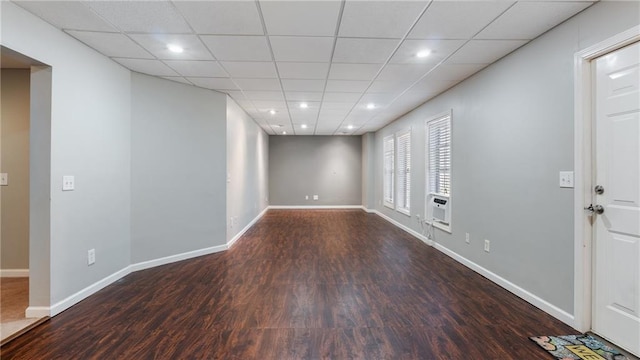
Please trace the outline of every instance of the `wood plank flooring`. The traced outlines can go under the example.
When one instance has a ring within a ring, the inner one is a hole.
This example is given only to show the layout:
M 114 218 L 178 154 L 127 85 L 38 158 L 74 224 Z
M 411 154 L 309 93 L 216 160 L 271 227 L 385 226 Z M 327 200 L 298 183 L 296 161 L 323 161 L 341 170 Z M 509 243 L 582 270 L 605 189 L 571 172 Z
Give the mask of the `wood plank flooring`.
M 386 359 L 550 359 L 546 353 L 526 338 L 533 335 L 574 334 L 574 330 L 376 216 L 359 210 L 329 211 L 270 210 L 231 250 L 133 273 L 113 284 L 0 349 L 2 359 Z

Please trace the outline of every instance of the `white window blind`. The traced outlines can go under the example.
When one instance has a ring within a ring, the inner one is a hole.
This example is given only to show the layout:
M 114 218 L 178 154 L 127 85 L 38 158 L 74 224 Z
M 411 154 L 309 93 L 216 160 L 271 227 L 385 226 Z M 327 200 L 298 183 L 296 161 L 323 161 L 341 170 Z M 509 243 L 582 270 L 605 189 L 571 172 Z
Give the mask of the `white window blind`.
M 393 207 L 394 201 L 394 136 L 392 135 L 384 138 L 384 143 L 383 147 L 384 157 L 383 182 L 383 196 L 385 205 Z
M 428 191 L 433 194 L 450 195 L 451 189 L 451 115 L 446 116 L 435 119 L 427 123 L 427 137 L 428 181 Z
M 397 210 L 409 214 L 410 212 L 410 180 L 411 176 L 410 172 L 411 160 L 411 135 L 410 131 L 403 132 L 397 136 Z

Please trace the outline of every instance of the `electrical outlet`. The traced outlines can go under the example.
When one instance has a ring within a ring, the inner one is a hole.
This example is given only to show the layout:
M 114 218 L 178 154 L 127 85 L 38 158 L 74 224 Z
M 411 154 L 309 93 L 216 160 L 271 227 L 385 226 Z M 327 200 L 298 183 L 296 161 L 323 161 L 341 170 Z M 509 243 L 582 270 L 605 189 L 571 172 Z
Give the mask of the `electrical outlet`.
M 416 214 L 416 217 L 419 223 L 421 222 L 421 219 L 420 214 Z
M 74 176 L 63 176 L 63 181 L 62 190 L 65 191 L 73 191 L 75 188 L 75 181 Z
M 490 252 L 490 241 L 485 239 L 484 242 L 484 251 L 486 252 Z
M 87 251 L 89 252 L 88 253 L 87 258 L 88 265 L 91 265 L 95 263 L 96 259 L 95 249 L 91 249 Z
M 470 235 L 469 233 L 465 233 L 465 241 L 468 245 L 470 242 Z
M 309 195 L 305 195 L 305 200 L 309 200 Z
M 313 200 L 318 200 L 319 199 L 318 195 L 313 195 Z
M 8 186 L 8 173 L 0 173 L 0 186 Z

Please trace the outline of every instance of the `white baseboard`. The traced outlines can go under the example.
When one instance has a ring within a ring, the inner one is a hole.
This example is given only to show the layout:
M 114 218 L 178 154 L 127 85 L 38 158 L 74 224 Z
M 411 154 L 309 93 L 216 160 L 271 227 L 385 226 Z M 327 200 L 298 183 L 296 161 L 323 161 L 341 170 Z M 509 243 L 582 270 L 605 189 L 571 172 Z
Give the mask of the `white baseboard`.
M 378 212 L 374 209 L 370 209 L 363 206 L 362 207 L 362 208 L 365 212 L 370 213 L 374 213 L 374 214 Z
M 239 238 L 243 236 L 245 232 L 249 230 L 258 220 L 260 220 L 269 209 L 268 205 L 263 211 L 259 214 L 248 224 L 230 240 L 227 243 L 227 249 L 231 248 Z
M 30 306 L 26 309 L 25 313 L 25 317 L 28 318 L 39 318 L 51 316 L 51 312 L 49 307 L 35 306 Z
M 310 206 L 302 205 L 304 206 L 298 205 L 270 205 L 267 209 L 363 209 L 362 205 L 322 205 Z
M 178 254 L 160 258 L 142 262 L 136 263 L 129 266 L 130 272 L 133 272 L 151 268 L 192 258 L 210 254 L 222 251 L 227 250 L 227 245 L 225 244 L 196 250 Z
M 443 253 L 476 272 L 536 307 L 544 311 L 550 315 L 570 326 L 574 326 L 574 316 L 519 286 L 507 280 L 479 265 L 454 252 L 440 244 L 436 243 L 435 248 Z
M 14 278 L 21 277 L 29 277 L 29 269 L 0 269 L 0 277 Z
M 50 316 L 54 316 L 58 314 L 107 286 L 127 275 L 130 273 L 130 267 L 127 267 L 102 279 L 66 298 L 51 306 L 50 311 Z
M 419 239 L 424 242 L 429 246 L 433 246 L 433 241 L 428 239 L 427 238 L 427 237 L 412 229 L 402 224 L 380 212 L 376 210 L 371 210 L 373 211 L 368 211 L 368 212 L 374 213 L 399 228 Z
M 573 327 L 575 320 L 574 315 L 570 314 L 530 292 L 479 265 L 456 253 L 440 244 L 427 239 L 426 237 L 376 210 L 365 209 L 365 211 L 374 213 L 396 226 L 414 236 L 448 256 L 465 266 L 490 280 L 510 292 L 566 324 Z

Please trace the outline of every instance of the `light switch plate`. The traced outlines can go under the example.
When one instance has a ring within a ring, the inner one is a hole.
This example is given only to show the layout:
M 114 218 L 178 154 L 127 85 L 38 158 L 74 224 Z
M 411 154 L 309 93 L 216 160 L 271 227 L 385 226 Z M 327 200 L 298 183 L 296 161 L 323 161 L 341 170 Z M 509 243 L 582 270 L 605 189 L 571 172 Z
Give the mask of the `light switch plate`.
M 8 173 L 0 173 L 0 186 L 7 186 L 8 184 Z
M 63 181 L 62 190 L 65 191 L 73 191 L 75 188 L 75 181 L 74 176 L 63 176 Z
M 313 200 L 318 200 L 319 199 L 318 195 L 313 195 Z
M 559 176 L 559 186 L 562 188 L 573 188 L 574 186 L 574 172 L 572 171 L 560 171 Z

